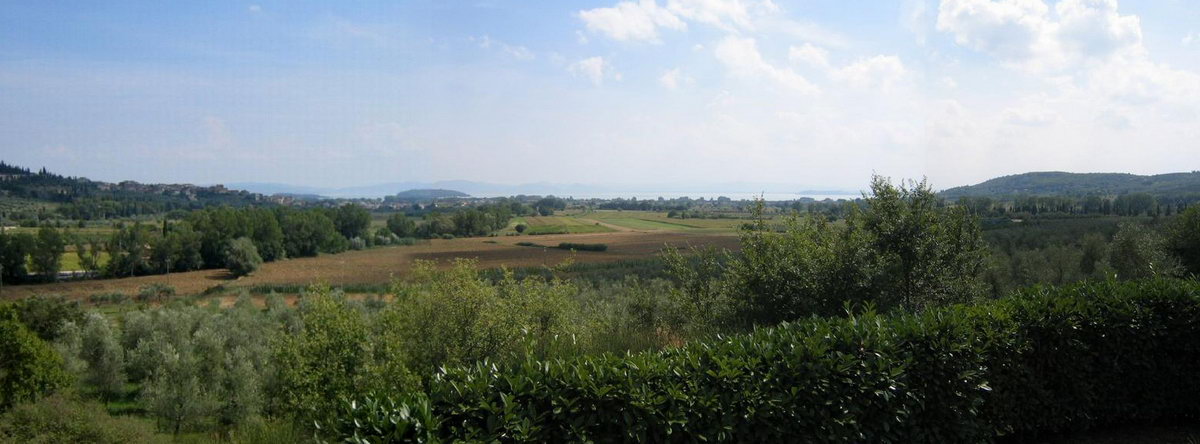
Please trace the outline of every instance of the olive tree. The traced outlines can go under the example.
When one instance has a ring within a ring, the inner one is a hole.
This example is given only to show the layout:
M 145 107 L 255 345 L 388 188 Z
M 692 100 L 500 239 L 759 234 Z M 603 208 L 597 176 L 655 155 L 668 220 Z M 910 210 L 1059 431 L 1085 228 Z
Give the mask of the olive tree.
M 1109 262 L 1115 271 L 1119 279 L 1126 280 L 1142 279 L 1157 276 L 1170 276 L 1176 274 L 1178 270 L 1178 264 L 1167 251 L 1164 238 L 1152 229 L 1140 224 L 1126 223 L 1121 225 L 1113 239 L 1109 251 Z
M 84 382 L 93 387 L 103 400 L 109 401 L 120 396 L 124 393 L 124 385 L 126 380 L 124 370 L 124 352 L 112 330 L 109 321 L 99 313 L 91 312 L 86 315 L 81 335 L 82 345 L 80 349 L 81 357 L 88 364 L 85 373 Z

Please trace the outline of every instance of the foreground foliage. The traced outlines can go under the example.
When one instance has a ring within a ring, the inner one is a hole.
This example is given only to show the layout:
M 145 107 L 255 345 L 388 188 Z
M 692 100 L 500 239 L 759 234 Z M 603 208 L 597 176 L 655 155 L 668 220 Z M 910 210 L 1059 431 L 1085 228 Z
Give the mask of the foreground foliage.
M 893 316 L 866 314 L 845 318 L 815 318 L 666 351 L 544 360 L 530 358 L 507 366 L 489 362 L 448 368 L 438 374 L 425 392 L 378 398 L 363 394 L 323 423 L 325 436 L 360 442 L 434 441 L 619 441 L 962 442 L 988 441 L 996 437 L 1079 430 L 1102 425 L 1199 419 L 1200 375 L 1200 283 L 1193 281 L 1153 280 L 1133 282 L 1099 282 L 1058 289 L 1030 289 L 1011 299 Z

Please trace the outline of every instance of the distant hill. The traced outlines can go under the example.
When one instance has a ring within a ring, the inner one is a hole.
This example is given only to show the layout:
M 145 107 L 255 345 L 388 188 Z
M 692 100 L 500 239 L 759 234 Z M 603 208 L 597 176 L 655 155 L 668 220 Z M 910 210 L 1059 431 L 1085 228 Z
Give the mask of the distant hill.
M 948 198 L 970 196 L 1058 195 L 1078 196 L 1093 195 L 1117 195 L 1129 193 L 1148 193 L 1161 196 L 1171 196 L 1185 194 L 1200 193 L 1200 172 L 1187 173 L 1175 173 L 1155 175 L 1139 175 L 1119 173 L 1078 173 L 1056 172 L 1035 172 L 999 177 L 979 184 L 952 188 L 942 191 L 941 195 Z
M 448 198 L 455 198 L 470 197 L 470 195 L 458 191 L 442 189 L 412 189 L 398 193 L 390 198 L 397 200 L 432 200 Z
M 89 220 L 162 213 L 174 210 L 188 210 L 213 205 L 225 205 L 238 206 L 271 204 L 271 200 L 263 195 L 244 191 L 228 189 L 221 185 L 203 186 L 188 184 L 144 184 L 132 181 L 113 183 L 90 180 L 86 178 L 65 176 L 53 173 L 44 168 L 36 172 L 0 161 L 0 200 L 21 199 L 53 203 L 59 215 L 66 218 Z M 34 218 L 34 214 L 18 213 L 0 214 L 0 218 L 13 220 Z

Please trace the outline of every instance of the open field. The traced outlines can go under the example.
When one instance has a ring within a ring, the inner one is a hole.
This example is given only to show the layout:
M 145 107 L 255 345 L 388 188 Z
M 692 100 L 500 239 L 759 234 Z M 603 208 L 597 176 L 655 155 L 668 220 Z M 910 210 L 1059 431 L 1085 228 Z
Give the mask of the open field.
M 748 221 L 744 219 L 689 219 L 669 218 L 665 212 L 600 210 L 577 215 L 579 219 L 591 220 L 636 230 L 657 230 L 695 232 L 729 232 L 734 231 L 740 226 Z
M 529 235 L 570 234 L 597 233 L 613 232 L 617 230 L 599 223 L 568 216 L 528 216 L 514 220 L 513 227 L 517 224 L 526 224 L 528 228 L 525 233 Z
M 456 258 L 476 259 L 480 268 L 541 266 L 558 264 L 570 258 L 578 263 L 611 262 L 651 257 L 667 246 L 711 246 L 734 249 L 739 246 L 738 237 L 727 234 L 648 232 L 609 232 L 585 234 L 537 236 L 536 242 L 547 245 L 556 245 L 561 242 L 603 243 L 608 245 L 608 252 L 572 252 L 560 249 L 516 246 L 516 242 L 529 241 L 529 236 L 512 236 L 434 240 L 425 245 L 387 247 L 267 263 L 254 275 L 235 280 L 224 270 L 219 269 L 119 279 L 107 279 L 4 287 L 2 298 L 7 299 L 31 296 L 37 294 L 60 294 L 75 298 L 85 298 L 92 294 L 117 292 L 134 295 L 140 286 L 162 283 L 174 286 L 180 295 L 198 294 L 218 285 L 243 287 L 270 284 L 305 284 L 320 282 L 336 285 L 347 285 L 385 283 L 396 277 L 403 277 L 416 259 L 438 261 L 444 265 Z

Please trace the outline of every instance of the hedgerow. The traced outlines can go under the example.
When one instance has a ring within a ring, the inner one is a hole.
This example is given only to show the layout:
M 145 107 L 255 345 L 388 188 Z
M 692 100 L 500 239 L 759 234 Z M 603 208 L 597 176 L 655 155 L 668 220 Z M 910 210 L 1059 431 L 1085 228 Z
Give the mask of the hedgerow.
M 580 243 L 562 242 L 556 247 L 560 249 L 570 250 L 587 251 L 602 252 L 607 251 L 608 247 L 606 244 L 600 243 Z
M 1061 288 L 1033 288 L 1008 299 L 891 316 L 868 313 L 841 318 L 811 318 L 743 335 L 716 338 L 665 351 L 541 361 L 531 358 L 504 366 L 488 362 L 441 370 L 422 392 L 358 397 L 320 424 L 320 436 L 360 442 L 429 441 L 637 441 L 662 442 L 728 441 L 845 442 L 980 442 L 1006 436 L 1024 436 L 1081 430 L 1098 426 L 1200 419 L 1200 298 L 1200 283 L 1178 279 L 1131 282 L 1096 282 Z

